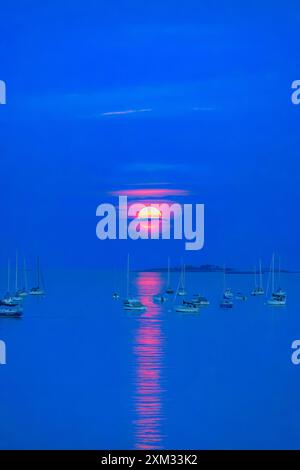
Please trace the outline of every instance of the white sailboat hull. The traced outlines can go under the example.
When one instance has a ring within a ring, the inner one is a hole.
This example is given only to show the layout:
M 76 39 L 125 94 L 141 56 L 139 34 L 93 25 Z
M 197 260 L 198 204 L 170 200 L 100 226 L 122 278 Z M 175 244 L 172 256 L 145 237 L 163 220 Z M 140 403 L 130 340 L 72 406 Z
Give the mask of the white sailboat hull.
M 179 313 L 198 313 L 200 308 L 196 307 L 180 306 L 179 306 L 175 308 L 175 311 Z
M 226 300 L 228 301 L 224 300 L 220 302 L 220 308 L 227 309 L 233 308 L 233 302 Z
M 22 309 L 22 308 L 5 307 L 1 306 L 0 309 L 0 317 L 11 318 L 19 318 L 21 317 L 23 312 Z
M 44 291 L 40 290 L 35 290 L 37 291 L 30 291 L 29 295 L 34 296 L 43 296 L 45 295 Z
M 153 301 L 156 303 L 164 303 L 168 301 L 168 298 L 163 296 L 161 296 L 157 295 L 153 297 Z
M 286 305 L 286 301 L 284 300 L 281 301 L 273 299 L 271 299 L 266 303 L 270 306 L 277 307 L 284 307 Z
M 180 296 L 185 296 L 186 295 L 186 291 L 178 291 L 177 295 Z
M 146 307 L 142 306 L 144 307 L 136 307 L 124 306 L 124 310 L 131 311 L 145 311 L 146 309 Z

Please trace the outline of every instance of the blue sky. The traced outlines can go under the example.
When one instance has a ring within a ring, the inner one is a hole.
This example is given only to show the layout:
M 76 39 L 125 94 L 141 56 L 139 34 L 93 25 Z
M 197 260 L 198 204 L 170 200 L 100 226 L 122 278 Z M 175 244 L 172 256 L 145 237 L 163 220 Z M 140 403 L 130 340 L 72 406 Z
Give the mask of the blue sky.
M 130 1 L 103 2 L 98 0 L 63 2 L 14 1 L 1 5 L 0 79 L 7 82 L 7 105 L 0 107 L 0 146 L 2 178 L 0 207 L 2 216 L 0 263 L 4 264 L 8 254 L 12 256 L 16 249 L 32 258 L 38 252 L 47 266 L 106 266 L 123 264 L 128 250 L 134 253 L 135 266 L 163 265 L 168 251 L 176 263 L 183 255 L 188 263 L 209 262 L 251 267 L 261 255 L 267 264 L 273 250 L 280 254 L 284 265 L 291 268 L 300 268 L 298 207 L 299 195 L 300 108 L 291 104 L 291 84 L 300 74 L 298 39 L 300 7 L 296 1 L 255 1 L 248 4 L 239 1 L 187 2 L 178 5 L 172 1 L 142 3 Z M 205 248 L 199 253 L 185 253 L 182 242 L 100 242 L 95 235 L 97 205 L 108 200 L 107 192 L 128 187 L 172 187 L 186 189 L 191 193 L 188 202 L 204 203 L 206 207 Z

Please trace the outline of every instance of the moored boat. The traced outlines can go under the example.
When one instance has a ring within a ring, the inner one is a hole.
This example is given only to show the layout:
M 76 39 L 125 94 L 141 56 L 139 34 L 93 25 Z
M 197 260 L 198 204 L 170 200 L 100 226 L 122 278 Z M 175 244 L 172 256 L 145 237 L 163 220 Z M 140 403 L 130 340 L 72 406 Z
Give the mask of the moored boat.
M 165 292 L 165 293 L 170 295 L 173 294 L 174 294 L 174 290 L 171 286 L 170 277 L 170 258 L 168 258 L 168 262 L 167 277 L 167 286 Z
M 168 301 L 168 298 L 165 296 L 158 294 L 153 296 L 153 301 L 156 303 L 164 303 Z
M 124 310 L 133 311 L 144 311 L 146 310 L 146 306 L 142 304 L 139 300 L 131 296 L 130 295 L 129 290 L 130 292 L 130 257 L 128 253 L 127 260 L 127 281 L 126 298 L 123 302 L 123 306 Z
M 29 294 L 33 296 L 44 296 L 45 294 L 44 290 L 41 286 L 41 279 L 40 264 L 39 257 L 37 257 L 37 285 L 34 287 L 30 289 Z
M 195 294 L 189 302 L 189 300 L 185 301 L 184 299 L 183 303 L 188 304 L 192 304 L 198 307 L 208 306 L 210 304 L 209 300 L 205 297 L 199 294 Z
M 185 266 L 186 265 L 182 264 L 180 280 L 179 287 L 177 291 L 177 295 L 180 296 L 185 296 L 187 293 L 185 287 Z
M 146 306 L 143 305 L 138 299 L 134 298 L 128 298 L 124 300 L 123 304 L 124 310 L 137 311 L 144 311 L 146 310 Z
M 235 297 L 236 299 L 241 301 L 245 301 L 247 300 L 247 296 L 240 292 L 238 292 Z
M 257 275 L 256 268 L 255 266 L 254 273 L 254 287 L 251 293 L 252 296 L 260 296 L 264 295 L 264 290 L 262 282 L 262 275 L 261 258 L 259 261 L 259 283 L 257 286 Z
M 200 309 L 196 306 L 192 304 L 185 303 L 181 305 L 178 305 L 175 307 L 175 311 L 179 313 L 198 313 Z
M 220 302 L 219 307 L 220 305 L 220 308 L 228 309 L 233 308 L 233 302 L 231 300 L 223 298 Z
M 0 308 L 0 317 L 13 318 L 19 318 L 22 316 L 23 310 L 23 309 L 20 303 L 19 305 L 10 306 L 6 305 L 7 306 L 1 305 Z
M 273 253 L 271 265 L 272 287 L 272 291 L 271 298 L 267 301 L 267 305 L 271 306 L 272 307 L 284 307 L 286 304 L 286 293 L 283 289 L 279 288 L 275 289 L 275 256 Z M 281 270 L 279 265 L 278 275 L 280 278 L 280 272 Z

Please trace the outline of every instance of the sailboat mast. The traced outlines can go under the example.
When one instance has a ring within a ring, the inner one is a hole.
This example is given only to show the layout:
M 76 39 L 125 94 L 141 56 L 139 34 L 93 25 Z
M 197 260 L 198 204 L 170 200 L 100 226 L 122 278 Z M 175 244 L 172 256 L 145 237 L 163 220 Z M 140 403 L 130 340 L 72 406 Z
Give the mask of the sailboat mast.
M 127 258 L 127 286 L 126 290 L 127 294 L 127 299 L 129 296 L 129 282 L 130 266 L 130 257 L 128 253 Z
M 15 289 L 17 293 L 18 287 L 18 254 L 16 251 L 16 265 L 15 280 Z
M 23 262 L 23 268 L 24 284 L 24 288 L 26 292 L 28 287 L 27 276 L 26 263 L 26 259 L 24 257 Z
M 7 279 L 8 293 L 10 292 L 10 261 L 8 258 L 8 275 Z
M 274 292 L 275 288 L 274 275 L 275 277 L 275 256 L 273 252 L 272 261 L 272 292 Z
M 168 264 L 167 279 L 167 286 L 170 286 L 170 259 L 168 256 Z
M 40 268 L 39 255 L 37 258 L 37 287 L 40 287 Z
M 183 288 L 183 261 L 181 257 L 181 263 L 180 278 L 180 288 Z
M 261 259 L 259 259 L 259 283 L 260 285 L 258 286 L 262 288 L 262 268 Z

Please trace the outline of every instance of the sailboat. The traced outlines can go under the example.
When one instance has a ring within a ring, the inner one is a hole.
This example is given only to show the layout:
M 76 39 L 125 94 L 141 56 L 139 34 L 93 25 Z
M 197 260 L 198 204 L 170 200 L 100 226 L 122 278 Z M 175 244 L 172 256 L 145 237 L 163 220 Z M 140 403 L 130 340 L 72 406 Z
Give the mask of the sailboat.
M 170 258 L 168 258 L 168 263 L 167 280 L 167 287 L 165 292 L 168 294 L 174 294 L 174 291 L 172 287 L 171 288 L 170 279 Z
M 0 300 L 0 305 L 16 305 L 16 302 L 14 302 L 12 296 L 10 292 L 10 260 L 8 260 L 7 271 L 7 292 L 4 298 Z
M 205 297 L 199 294 L 194 294 L 191 300 L 183 300 L 183 303 L 187 305 L 190 304 L 195 305 L 193 306 L 200 307 L 207 306 L 210 304 L 209 300 Z
M 10 289 L 10 260 L 8 260 L 8 264 L 7 285 L 7 292 L 4 298 L 0 301 L 0 305 L 4 305 L 8 306 L 15 307 L 22 301 L 22 298 L 18 295 L 17 291 L 18 281 L 18 272 L 17 267 L 18 263 L 17 254 L 16 256 L 16 282 L 15 286 L 16 288 L 16 292 L 15 294 L 11 294 Z
M 262 283 L 262 273 L 261 258 L 259 261 L 259 285 L 257 285 L 257 275 L 256 268 L 255 266 L 254 274 L 255 284 L 253 289 L 251 293 L 252 296 L 259 296 L 264 295 L 264 291 Z
M 226 288 L 226 269 L 224 265 L 223 276 L 223 282 L 224 286 L 223 291 L 223 295 L 219 305 L 221 309 L 222 308 L 231 308 L 233 307 L 233 303 L 232 298 L 233 300 L 233 294 L 230 288 Z
M 241 301 L 245 301 L 247 300 L 247 296 L 245 295 L 241 292 L 237 292 L 236 296 L 235 297 L 236 299 Z
M 175 306 L 175 311 L 179 313 L 190 313 L 194 314 L 199 312 L 200 308 L 200 305 L 196 305 L 194 302 L 183 299 L 182 304 L 178 305 Z M 184 284 L 185 286 L 185 268 L 183 265 L 183 267 L 177 288 L 176 293 L 175 300 L 177 296 L 177 295 L 181 296 L 185 295 Z
M 286 293 L 280 288 L 279 287 L 276 291 L 275 289 L 275 256 L 273 253 L 271 266 L 272 284 L 272 293 L 271 297 L 268 301 L 267 303 L 269 306 L 278 307 L 282 307 L 286 305 Z M 279 277 L 280 275 L 280 267 L 279 269 Z
M 0 304 L 0 317 L 19 318 L 22 316 L 23 312 L 23 308 L 21 303 L 17 303 L 19 304 L 11 304 L 3 305 L 5 304 Z
M 175 307 L 175 311 L 179 313 L 198 313 L 199 311 L 199 306 L 197 306 L 191 303 L 185 301 L 182 305 L 178 305 Z
M 26 265 L 26 261 L 24 257 L 23 264 L 23 288 L 17 291 L 17 295 L 22 298 L 23 298 L 29 295 L 28 291 L 27 274 Z
M 163 293 L 159 293 L 153 296 L 153 301 L 156 303 L 164 303 L 168 301 L 169 300 L 168 296 L 163 295 Z M 168 257 L 168 268 L 167 283 L 167 287 L 165 291 L 165 293 L 169 294 L 173 294 L 174 292 L 170 285 L 170 260 Z
M 223 297 L 226 299 L 233 299 L 233 294 L 230 288 L 228 288 L 224 290 Z
M 231 300 L 225 299 L 223 298 L 220 302 L 220 308 L 233 308 L 233 302 Z
M 286 296 L 286 292 L 280 287 L 278 287 L 276 291 L 275 293 L 274 291 L 274 295 L 277 296 Z M 280 259 L 279 257 L 279 261 L 278 276 L 278 281 L 280 284 L 281 276 L 281 266 Z
M 15 300 L 15 297 L 10 294 L 10 262 L 8 259 L 8 266 L 7 289 L 7 293 L 4 298 L 0 301 L 0 317 L 4 317 L 17 318 L 21 317 L 23 312 L 22 303 Z
M 158 294 L 153 296 L 153 301 L 156 303 L 164 303 L 168 301 L 168 298 L 165 296 L 161 294 Z
M 126 298 L 123 303 L 123 306 L 125 310 L 134 311 L 144 311 L 147 309 L 146 308 L 138 299 L 134 298 L 129 295 L 130 277 L 130 258 L 128 253 L 127 262 L 127 293 Z
M 115 287 L 114 291 L 112 295 L 112 299 L 115 300 L 119 300 L 120 296 L 117 289 L 117 273 L 115 270 L 114 277 L 114 281 Z
M 184 296 L 186 295 L 185 284 L 185 264 L 182 265 L 180 281 L 180 285 L 178 289 L 177 294 L 179 296 Z
M 14 302 L 20 302 L 22 301 L 22 297 L 19 295 L 18 290 L 18 253 L 16 253 L 16 260 L 15 277 L 15 293 L 12 298 Z
M 29 292 L 30 295 L 39 296 L 44 296 L 45 294 L 44 290 L 40 287 L 40 280 L 41 276 L 40 269 L 40 264 L 39 257 L 37 257 L 37 283 L 36 287 L 31 288 Z

